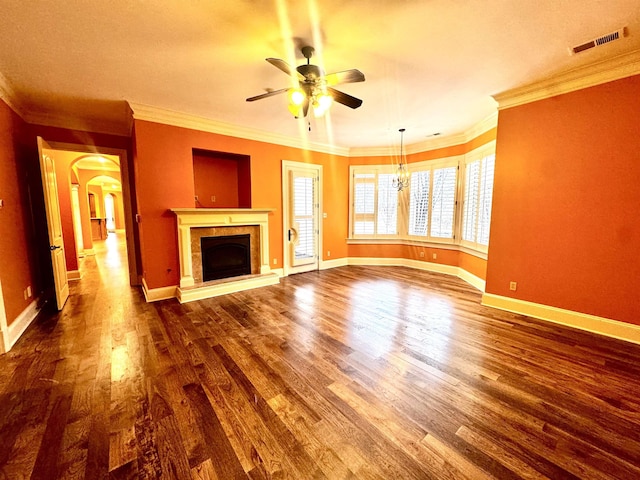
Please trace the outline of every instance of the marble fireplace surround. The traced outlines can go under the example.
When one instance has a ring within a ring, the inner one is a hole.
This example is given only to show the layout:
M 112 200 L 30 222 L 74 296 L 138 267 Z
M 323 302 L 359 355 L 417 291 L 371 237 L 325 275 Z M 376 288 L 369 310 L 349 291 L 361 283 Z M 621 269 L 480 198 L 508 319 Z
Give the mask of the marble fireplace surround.
M 272 272 L 269 265 L 269 245 L 268 216 L 272 209 L 244 209 L 176 208 L 170 210 L 177 216 L 178 244 L 180 271 L 180 284 L 177 290 L 177 298 L 182 303 L 278 283 L 279 279 L 278 275 Z M 202 282 L 201 252 L 199 246 L 200 237 L 208 235 L 227 235 L 242 232 L 250 233 L 252 245 L 259 239 L 259 248 L 251 247 L 252 275 L 226 278 L 209 282 Z

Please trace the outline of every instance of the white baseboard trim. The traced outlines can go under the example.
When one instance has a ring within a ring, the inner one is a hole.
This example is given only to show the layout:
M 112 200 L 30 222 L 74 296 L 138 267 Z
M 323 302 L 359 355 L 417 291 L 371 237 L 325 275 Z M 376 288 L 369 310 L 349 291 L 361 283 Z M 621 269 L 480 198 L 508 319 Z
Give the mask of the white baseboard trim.
M 272 269 L 269 274 L 237 281 L 232 281 L 204 287 L 192 288 L 181 288 L 177 286 L 173 286 L 149 289 L 144 278 L 141 279 L 142 289 L 147 302 L 176 298 L 182 303 L 198 300 L 259 287 L 277 284 L 284 275 L 284 269 Z M 428 271 L 456 276 L 484 293 L 485 281 L 459 267 L 429 262 L 399 258 L 348 257 L 319 262 L 319 269 L 323 270 L 350 265 L 373 266 L 403 266 Z
M 320 270 L 324 270 L 348 265 L 348 258 L 337 258 L 339 259 L 335 259 L 320 261 L 319 268 Z
M 91 249 L 84 249 L 84 255 L 87 256 L 91 256 L 95 255 L 95 251 L 92 247 Z
M 403 266 L 437 273 L 441 273 L 455 276 L 465 281 L 482 292 L 484 292 L 485 286 L 485 281 L 460 267 L 416 260 L 400 258 L 386 258 L 364 257 L 348 257 L 348 265 L 381 266 Z
M 175 286 L 162 287 L 153 289 L 149 289 L 149 288 L 144 277 L 143 276 L 141 281 L 143 293 L 147 302 L 151 302 L 169 299 L 177 297 L 176 291 L 177 287 Z
M 67 277 L 68 281 L 76 280 L 80 280 L 81 278 L 81 272 L 78 270 L 73 270 L 69 271 L 68 269 L 67 273 Z
M 458 271 L 457 276 L 468 283 L 473 286 L 480 291 L 484 293 L 486 286 L 486 281 L 475 275 L 465 270 L 458 266 Z
M 38 299 L 34 299 L 18 316 L 8 327 L 5 336 L 4 334 L 5 351 L 8 352 L 15 344 L 20 337 L 37 316 L 40 310 L 38 307 Z
M 485 293 L 482 298 L 483 305 L 552 322 L 590 332 L 634 343 L 640 344 L 640 326 L 606 318 L 591 315 L 555 307 L 497 295 Z

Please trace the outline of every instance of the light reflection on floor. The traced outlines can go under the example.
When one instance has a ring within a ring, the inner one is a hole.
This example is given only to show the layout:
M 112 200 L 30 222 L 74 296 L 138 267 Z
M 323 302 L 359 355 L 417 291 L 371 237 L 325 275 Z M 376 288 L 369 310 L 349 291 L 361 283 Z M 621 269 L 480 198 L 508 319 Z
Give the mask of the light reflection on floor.
M 409 286 L 392 281 L 369 279 L 360 283 L 356 283 L 349 293 L 353 307 L 350 314 L 352 328 L 348 332 L 347 343 L 359 350 L 363 350 L 373 358 L 379 358 L 392 352 L 393 345 L 407 345 L 413 350 L 441 362 L 446 361 L 449 356 L 448 338 L 453 322 L 453 315 L 450 301 L 446 298 L 427 298 L 419 291 Z

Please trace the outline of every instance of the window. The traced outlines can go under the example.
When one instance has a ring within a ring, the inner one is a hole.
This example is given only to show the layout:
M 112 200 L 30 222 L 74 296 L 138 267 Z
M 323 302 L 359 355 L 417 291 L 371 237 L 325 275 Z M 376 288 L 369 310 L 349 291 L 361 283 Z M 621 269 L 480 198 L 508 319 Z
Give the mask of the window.
M 415 167 L 411 173 L 408 232 L 410 236 L 418 236 L 426 239 L 449 240 L 454 240 L 457 179 L 457 160 L 453 159 L 444 165 L 440 163 L 436 166 L 430 166 L 428 162 Z
M 489 153 L 485 155 L 481 152 L 469 155 L 466 166 L 462 234 L 463 243 L 475 248 L 486 251 L 489 241 L 489 235 L 493 188 L 495 153 Z
M 352 221 L 352 235 L 354 236 L 396 235 L 398 230 L 398 192 L 392 185 L 393 175 L 389 173 L 381 173 L 379 169 L 368 167 L 352 167 L 353 186 L 352 191 L 353 197 L 352 206 L 353 210 Z
M 488 248 L 495 158 L 495 140 L 478 148 L 467 154 L 413 163 L 409 164 L 410 180 L 409 187 L 399 194 L 392 184 L 394 175 L 391 165 L 351 166 L 350 213 L 350 236 L 355 243 L 405 243 L 418 245 L 422 243 L 462 245 L 477 252 L 483 258 Z

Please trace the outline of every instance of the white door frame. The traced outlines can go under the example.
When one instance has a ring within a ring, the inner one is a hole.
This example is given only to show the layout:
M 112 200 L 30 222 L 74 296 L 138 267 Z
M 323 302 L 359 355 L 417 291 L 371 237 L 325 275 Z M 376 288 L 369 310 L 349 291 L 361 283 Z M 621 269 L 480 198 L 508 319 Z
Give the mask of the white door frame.
M 132 194 L 130 190 L 129 171 L 127 150 L 118 148 L 105 147 L 94 145 L 75 144 L 62 142 L 56 142 L 50 141 L 49 144 L 53 150 L 62 150 L 95 154 L 105 154 L 118 156 L 120 159 L 120 174 L 122 189 L 122 198 L 124 209 L 126 240 L 126 245 L 130 285 L 134 286 L 141 285 L 141 274 L 137 271 L 136 252 L 136 247 L 134 239 L 134 229 L 135 213 L 132 206 Z
M 316 210 L 317 224 L 318 228 L 317 241 L 317 257 L 316 261 L 317 269 L 320 267 L 320 257 L 323 250 L 322 240 L 323 238 L 323 225 L 321 212 L 323 211 L 323 169 L 322 165 L 313 164 L 286 160 L 282 160 L 282 181 L 283 215 L 282 219 L 283 235 L 283 274 L 286 276 L 291 273 L 295 273 L 291 264 L 288 236 L 288 222 L 290 211 L 290 193 L 288 172 L 292 169 L 301 170 L 305 170 L 316 173 L 318 177 L 318 204 Z

